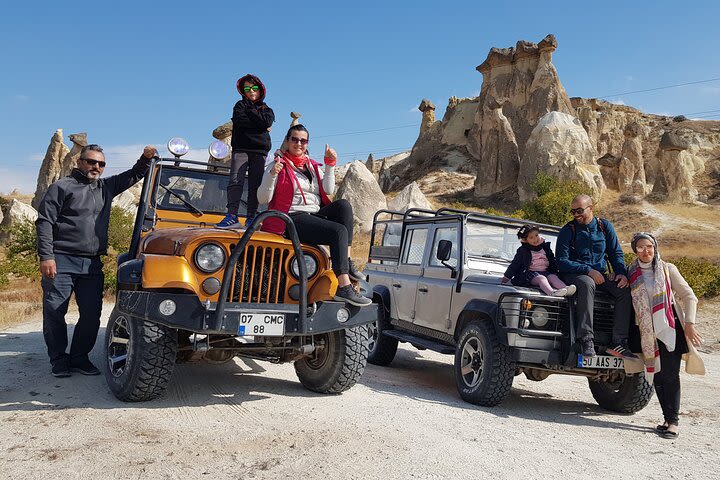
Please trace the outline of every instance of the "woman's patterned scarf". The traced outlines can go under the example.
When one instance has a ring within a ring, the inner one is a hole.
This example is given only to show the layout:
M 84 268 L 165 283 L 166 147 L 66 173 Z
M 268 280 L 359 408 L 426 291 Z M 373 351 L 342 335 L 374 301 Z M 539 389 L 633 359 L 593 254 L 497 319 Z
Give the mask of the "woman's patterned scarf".
M 658 258 L 654 271 L 654 290 L 648 294 L 639 260 L 635 259 L 628 269 L 632 300 L 636 316 L 636 322 L 640 331 L 641 345 L 647 380 L 651 383 L 654 374 L 660 371 L 659 351 L 657 341 L 662 341 L 668 351 L 674 351 L 676 334 L 675 329 L 675 320 L 671 303 L 671 294 L 668 270 L 665 262 Z

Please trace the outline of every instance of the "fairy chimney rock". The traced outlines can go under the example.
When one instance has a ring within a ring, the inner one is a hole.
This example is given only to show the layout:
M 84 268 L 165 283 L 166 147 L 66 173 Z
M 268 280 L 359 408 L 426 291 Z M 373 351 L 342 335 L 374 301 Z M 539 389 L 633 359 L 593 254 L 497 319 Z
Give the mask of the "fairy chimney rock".
M 87 146 L 87 134 L 84 132 L 81 133 L 71 134 L 67 137 L 72 141 L 72 147 L 68 153 L 62 160 L 59 178 L 69 175 L 73 168 L 77 165 L 77 161 L 79 158 L 83 147 Z
M 34 208 L 37 208 L 48 187 L 59 178 L 61 169 L 61 162 L 71 150 L 63 143 L 63 129 L 57 129 L 52 137 L 39 171 L 36 189 L 34 196 L 31 203 Z
M 215 138 L 219 140 L 225 140 L 231 137 L 232 133 L 232 128 L 233 124 L 231 120 L 219 126 L 213 130 L 212 135 Z
M 290 115 L 292 119 L 291 123 L 291 127 L 299 124 L 300 123 L 299 120 L 301 118 L 301 114 L 293 111 L 294 112 L 290 112 Z
M 435 116 L 435 106 L 431 101 L 427 99 L 423 99 L 420 104 L 418 108 L 422 113 L 422 118 L 420 130 L 421 135 L 429 129 L 432 124 L 436 121 Z

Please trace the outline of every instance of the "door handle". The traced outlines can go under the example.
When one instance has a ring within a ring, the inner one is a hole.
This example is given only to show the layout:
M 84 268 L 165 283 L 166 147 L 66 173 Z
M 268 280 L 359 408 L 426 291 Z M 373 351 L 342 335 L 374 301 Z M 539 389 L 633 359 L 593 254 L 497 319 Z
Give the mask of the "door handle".
M 395 283 L 394 283 L 391 285 L 395 288 L 401 288 L 401 284 Z
M 422 287 L 417 290 L 423 293 L 427 293 L 428 292 L 428 288 L 424 287 Z

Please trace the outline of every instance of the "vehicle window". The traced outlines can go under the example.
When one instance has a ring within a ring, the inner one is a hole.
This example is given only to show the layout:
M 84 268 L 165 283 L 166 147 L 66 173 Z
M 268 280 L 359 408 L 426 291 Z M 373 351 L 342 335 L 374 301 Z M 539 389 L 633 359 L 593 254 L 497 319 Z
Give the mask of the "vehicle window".
M 510 261 L 514 258 L 515 253 L 520 245 L 517 235 L 518 227 L 483 223 L 471 221 L 467 223 L 467 227 L 465 241 L 465 248 L 469 256 L 482 257 L 498 258 Z M 543 231 L 541 234 L 546 241 L 550 242 L 553 250 L 557 237 L 555 233 Z
M 413 265 L 421 265 L 422 263 L 427 234 L 427 228 L 417 228 L 408 230 L 406 235 L 402 263 Z
M 458 261 L 458 238 L 457 234 L 458 230 L 456 226 L 450 227 L 436 228 L 429 263 L 432 266 L 442 266 L 441 261 L 437 259 L 437 253 L 440 240 L 448 240 L 452 242 L 452 246 L 450 258 L 446 262 L 449 266 L 457 267 Z
M 160 174 L 159 185 L 156 186 L 155 196 L 156 206 L 162 209 L 185 211 L 189 209 L 183 201 L 188 202 L 205 213 L 216 213 L 225 214 L 227 207 L 227 196 L 226 192 L 229 176 L 211 171 L 180 169 L 169 167 L 162 167 Z M 239 214 L 243 215 L 246 210 L 247 186 L 246 184 L 239 210 Z
M 382 238 L 382 246 L 400 246 L 401 237 L 402 231 L 402 221 L 391 223 L 386 224 L 385 227 Z

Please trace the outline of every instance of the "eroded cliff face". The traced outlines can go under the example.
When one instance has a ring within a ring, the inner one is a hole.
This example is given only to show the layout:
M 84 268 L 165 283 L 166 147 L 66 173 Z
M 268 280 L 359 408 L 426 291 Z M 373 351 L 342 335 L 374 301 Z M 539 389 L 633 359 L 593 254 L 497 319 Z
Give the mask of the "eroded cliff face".
M 689 120 L 684 117 L 672 117 L 648 114 L 629 106 L 612 104 L 601 100 L 593 99 L 571 98 L 572 103 L 582 124 L 598 152 L 598 160 L 608 187 L 618 190 L 624 195 L 636 198 L 645 195 L 674 202 L 715 201 L 720 199 L 720 121 Z
M 424 99 L 419 108 L 424 114 L 419 135 L 408 158 L 380 171 L 379 182 L 384 192 L 399 190 L 414 181 L 425 185 L 424 179 L 437 173 L 456 175 L 459 182 L 467 182 L 466 174 L 475 175 L 473 194 L 478 200 L 499 196 L 523 201 L 532 198 L 531 181 L 541 172 L 565 179 L 570 178 L 582 182 L 598 199 L 606 187 L 619 191 L 627 201 L 635 201 L 648 196 L 675 202 L 720 201 L 720 121 L 698 121 L 647 114 L 629 106 L 612 104 L 598 99 L 569 98 L 552 63 L 552 55 L 558 45 L 553 34 L 536 43 L 521 41 L 511 48 L 492 48 L 484 62 L 476 68 L 484 77 L 478 98 L 450 98 L 443 120 L 435 120 L 435 106 Z M 536 134 L 536 139 L 530 141 L 542 118 L 549 120 Z

